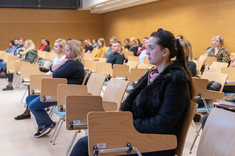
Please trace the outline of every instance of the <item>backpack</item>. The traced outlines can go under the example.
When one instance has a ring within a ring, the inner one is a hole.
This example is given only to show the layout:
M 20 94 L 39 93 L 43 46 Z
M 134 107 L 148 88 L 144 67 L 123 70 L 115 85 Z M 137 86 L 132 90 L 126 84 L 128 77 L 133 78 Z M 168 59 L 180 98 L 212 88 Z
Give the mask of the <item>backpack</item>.
M 37 50 L 29 50 L 26 55 L 23 61 L 33 63 L 38 61 L 38 54 Z

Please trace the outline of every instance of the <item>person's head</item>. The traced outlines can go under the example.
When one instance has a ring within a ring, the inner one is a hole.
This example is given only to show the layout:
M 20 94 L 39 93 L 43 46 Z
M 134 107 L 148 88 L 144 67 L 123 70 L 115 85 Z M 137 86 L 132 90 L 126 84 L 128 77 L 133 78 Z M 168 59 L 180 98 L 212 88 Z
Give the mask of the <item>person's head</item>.
M 118 41 L 116 37 L 114 37 L 114 36 L 110 38 L 110 47 L 114 42 Z
M 180 39 L 180 45 L 182 48 L 184 52 L 186 59 L 186 60 L 191 61 L 192 61 L 192 56 L 193 58 L 192 53 L 192 48 L 190 42 L 187 40 L 182 39 L 181 41 Z
M 215 43 L 215 47 L 220 49 L 220 48 L 224 47 L 224 40 L 222 36 L 221 35 L 217 35 L 219 36 L 216 36 Z
M 33 41 L 29 39 L 27 39 L 24 44 L 25 49 L 26 51 L 30 50 L 35 49 L 35 45 Z
M 23 38 L 19 38 L 18 41 L 18 45 L 19 45 L 23 46 L 24 44 L 24 39 Z
M 45 40 L 44 44 L 45 46 L 49 46 L 50 44 L 49 40 Z
M 98 47 L 101 48 L 105 46 L 105 42 L 104 38 L 99 38 L 98 41 Z
M 148 49 L 148 43 L 149 39 L 145 39 L 145 41 L 143 43 L 145 48 Z
M 178 35 L 177 38 L 177 39 L 182 40 L 183 38 L 183 36 L 182 35 Z
M 143 39 L 143 43 L 144 45 L 145 41 L 149 39 L 149 37 L 144 37 Z
M 54 44 L 54 52 L 58 55 L 63 55 L 65 53 L 65 49 L 66 41 L 63 39 L 57 39 Z
M 76 40 L 71 40 L 69 41 L 68 41 L 65 47 L 65 54 L 67 59 L 71 59 L 81 61 L 79 62 L 84 63 L 83 50 L 82 46 L 80 41 Z
M 128 45 L 129 45 L 130 39 L 129 38 L 125 38 L 124 41 L 125 44 Z
M 120 53 L 121 51 L 122 45 L 120 41 L 115 41 L 112 45 L 112 51 L 116 53 Z
M 137 40 L 133 37 L 131 38 L 130 39 L 130 46 L 133 47 L 137 46 Z
M 182 65 L 186 71 L 188 76 L 190 80 L 189 83 L 190 93 L 191 99 L 193 96 L 193 90 L 191 78 L 191 74 L 187 67 L 184 53 L 181 46 L 180 47 L 179 39 L 176 40 L 173 34 L 170 32 L 166 30 L 160 29 L 158 29 L 158 31 L 152 33 L 150 38 L 149 39 L 148 43 L 149 49 L 148 47 L 147 54 L 149 59 L 149 63 L 158 66 L 162 66 L 160 65 L 170 63 L 172 58 L 176 57 L 176 59 L 175 61 Z
M 9 43 L 10 47 L 15 46 L 15 43 L 12 39 Z
M 44 44 L 46 39 L 45 38 L 41 38 L 41 44 Z
M 215 47 L 215 44 L 216 36 L 212 36 L 211 43 L 212 47 Z
M 89 40 L 88 38 L 84 40 L 84 44 L 86 45 L 90 45 L 91 43 L 90 42 L 90 38 Z
M 95 39 L 93 39 L 92 42 L 93 45 L 97 44 L 97 40 Z
M 19 38 L 17 38 L 14 40 L 14 44 L 17 45 L 18 45 Z

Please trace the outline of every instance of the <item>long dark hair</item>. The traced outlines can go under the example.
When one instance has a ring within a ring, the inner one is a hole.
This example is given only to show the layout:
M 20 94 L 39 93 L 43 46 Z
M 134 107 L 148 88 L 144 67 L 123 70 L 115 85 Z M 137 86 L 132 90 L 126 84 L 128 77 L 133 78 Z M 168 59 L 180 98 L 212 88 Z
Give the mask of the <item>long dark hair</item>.
M 190 96 L 192 100 L 194 93 L 194 91 L 192 82 L 192 78 L 191 73 L 188 68 L 186 62 L 185 54 L 184 53 L 183 49 L 180 45 L 180 43 L 178 39 L 176 40 L 173 34 L 170 32 L 166 30 L 164 30 L 160 28 L 158 31 L 152 33 L 151 36 L 152 37 L 158 38 L 157 44 L 163 49 L 164 48 L 168 48 L 170 53 L 169 59 L 176 57 L 176 60 L 174 61 L 181 63 L 186 71 L 186 72 L 190 79 L 188 84 L 189 86 L 190 92 Z

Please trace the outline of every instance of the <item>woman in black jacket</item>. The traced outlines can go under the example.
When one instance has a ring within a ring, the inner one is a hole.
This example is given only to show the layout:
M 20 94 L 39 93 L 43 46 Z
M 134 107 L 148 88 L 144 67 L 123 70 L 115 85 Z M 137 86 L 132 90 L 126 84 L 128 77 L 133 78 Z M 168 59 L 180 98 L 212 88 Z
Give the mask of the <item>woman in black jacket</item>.
M 136 130 L 142 133 L 165 134 L 173 134 L 179 136 L 183 123 L 187 108 L 193 95 L 191 75 L 187 67 L 184 53 L 180 45 L 179 40 L 175 40 L 174 36 L 171 32 L 160 29 L 156 32 L 153 32 L 148 42 L 149 48 L 147 52 L 150 64 L 154 64 L 155 66 L 141 78 L 137 84 L 122 104 L 120 110 L 123 111 L 128 111 L 132 112 L 134 121 L 134 126 Z M 70 155 L 88 156 L 88 146 L 84 143 L 88 140 L 86 136 L 78 141 Z M 142 154 L 144 156 L 174 156 L 174 150 L 170 150 L 168 151 L 154 152 Z M 172 62 L 171 59 L 176 57 L 176 61 Z M 177 41 L 177 47 L 175 46 Z

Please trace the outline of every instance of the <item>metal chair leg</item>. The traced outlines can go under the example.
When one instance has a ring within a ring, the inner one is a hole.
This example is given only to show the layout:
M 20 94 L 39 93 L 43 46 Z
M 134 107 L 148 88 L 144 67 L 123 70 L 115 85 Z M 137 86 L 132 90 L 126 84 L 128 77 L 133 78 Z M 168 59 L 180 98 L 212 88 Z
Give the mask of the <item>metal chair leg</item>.
M 192 150 L 196 141 L 198 136 L 199 136 L 200 131 L 202 128 L 202 124 L 200 124 L 199 128 L 193 142 L 190 148 L 190 154 L 192 154 Z
M 26 91 L 25 91 L 21 100 L 21 104 L 22 103 L 25 96 L 28 90 L 27 88 Z
M 60 125 L 58 125 L 58 129 L 56 134 L 55 135 L 55 136 L 53 140 L 53 145 L 55 145 L 55 142 L 60 131 L 63 124 L 65 120 L 66 119 L 62 118 L 61 119 Z
M 57 129 L 58 128 L 60 123 L 62 119 L 60 118 L 56 125 L 56 126 L 52 135 L 50 139 L 50 142 L 53 142 L 55 133 L 56 133 Z
M 71 141 L 68 147 L 66 154 L 66 156 L 69 156 L 70 151 L 76 138 L 77 134 L 81 132 L 80 129 L 79 131 L 75 131 L 75 132 Z
M 197 128 L 195 123 L 193 119 L 192 121 L 192 124 L 195 129 L 195 132 L 197 132 Z

